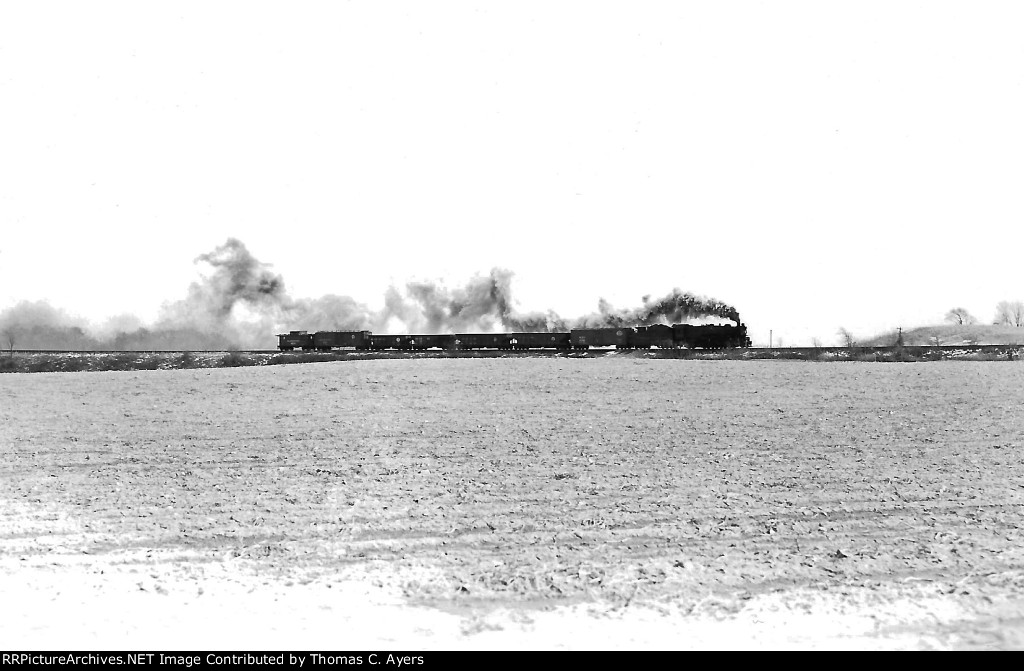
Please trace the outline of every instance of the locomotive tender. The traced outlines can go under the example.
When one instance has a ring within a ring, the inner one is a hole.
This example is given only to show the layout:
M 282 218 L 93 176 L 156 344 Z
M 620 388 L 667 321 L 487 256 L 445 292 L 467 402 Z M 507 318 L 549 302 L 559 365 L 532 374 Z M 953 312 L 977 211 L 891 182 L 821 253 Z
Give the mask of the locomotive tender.
M 624 349 L 679 348 L 723 349 L 752 346 L 745 325 L 658 325 L 633 327 L 583 328 L 564 332 L 430 334 L 376 335 L 368 331 L 319 331 L 311 334 L 304 331 L 292 331 L 286 334 L 278 334 L 279 342 L 278 349 L 282 351 L 303 350 L 329 351 L 333 348 L 353 348 L 357 350 L 474 350 L 478 349 L 521 350 L 552 349 L 561 351 L 586 350 L 591 347 Z

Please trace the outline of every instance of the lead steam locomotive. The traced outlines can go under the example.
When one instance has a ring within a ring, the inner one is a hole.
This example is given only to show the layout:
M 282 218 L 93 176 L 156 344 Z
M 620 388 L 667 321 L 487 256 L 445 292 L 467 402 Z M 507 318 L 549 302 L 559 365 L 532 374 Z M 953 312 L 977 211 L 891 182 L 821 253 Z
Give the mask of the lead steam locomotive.
M 313 333 L 294 331 L 279 335 L 279 350 L 291 351 L 296 349 L 326 351 L 336 348 L 353 348 L 357 350 L 478 350 L 482 349 L 515 350 L 553 349 L 563 351 L 603 348 L 629 349 L 672 348 L 724 349 L 752 346 L 745 325 L 659 325 L 633 327 L 587 328 L 572 329 L 568 332 L 480 333 L 421 335 L 376 335 L 368 331 L 320 331 Z

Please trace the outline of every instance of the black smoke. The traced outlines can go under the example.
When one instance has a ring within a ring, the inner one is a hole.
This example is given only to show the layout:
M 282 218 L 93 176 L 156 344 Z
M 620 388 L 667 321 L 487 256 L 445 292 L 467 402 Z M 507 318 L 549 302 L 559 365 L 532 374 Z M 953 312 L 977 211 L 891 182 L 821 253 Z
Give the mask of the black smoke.
M 650 296 L 643 296 L 641 307 L 626 309 L 616 309 L 604 299 L 599 300 L 597 313 L 575 320 L 574 327 L 622 327 L 664 324 L 731 321 L 736 325 L 741 324 L 737 309 L 720 301 L 694 295 L 676 288 L 664 297 L 652 300 Z
M 410 281 L 402 289 L 392 286 L 386 290 L 383 309 L 376 310 L 348 296 L 331 294 L 312 299 L 290 297 L 281 275 L 273 271 L 271 265 L 256 259 L 241 241 L 233 238 L 194 260 L 208 271 L 190 285 L 184 298 L 163 305 L 154 324 L 146 325 L 133 315 L 119 315 L 96 327 L 44 302 L 23 302 L 0 313 L 0 346 L 21 349 L 132 350 L 221 350 L 245 348 L 273 348 L 276 344 L 275 334 L 289 330 L 368 330 L 378 333 L 418 333 L 540 331 L 565 331 L 575 327 L 614 327 L 716 320 L 740 321 L 737 309 L 718 301 L 675 290 L 661 299 L 643 298 L 640 308 L 616 309 L 603 299 L 598 302 L 598 312 L 575 319 L 566 319 L 553 312 L 518 312 L 512 290 L 513 272 L 496 268 L 485 275 L 474 276 L 462 286 L 450 288 L 439 282 Z

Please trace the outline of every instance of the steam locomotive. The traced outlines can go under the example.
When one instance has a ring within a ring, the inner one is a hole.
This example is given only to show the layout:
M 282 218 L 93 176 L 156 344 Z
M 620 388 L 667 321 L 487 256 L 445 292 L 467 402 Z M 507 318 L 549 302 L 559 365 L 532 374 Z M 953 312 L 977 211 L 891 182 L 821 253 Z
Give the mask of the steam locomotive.
M 633 327 L 582 328 L 561 332 L 494 333 L 376 335 L 368 331 L 320 331 L 313 333 L 294 331 L 278 335 L 279 341 L 278 349 L 282 351 L 303 350 L 329 351 L 334 348 L 352 348 L 358 350 L 476 350 L 480 349 L 519 350 L 552 349 L 562 351 L 584 351 L 592 347 L 624 349 L 677 348 L 723 349 L 752 346 L 745 325 L 691 325 L 687 324 L 659 325 Z

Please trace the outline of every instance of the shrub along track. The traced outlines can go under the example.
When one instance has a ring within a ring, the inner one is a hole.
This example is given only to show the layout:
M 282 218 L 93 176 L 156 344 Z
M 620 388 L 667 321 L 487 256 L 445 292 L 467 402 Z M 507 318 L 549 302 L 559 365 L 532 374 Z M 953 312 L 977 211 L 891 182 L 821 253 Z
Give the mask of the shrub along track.
M 953 646 L 1019 646 L 1023 555 L 1020 533 L 1024 501 L 1021 418 L 1024 366 L 993 362 L 898 365 L 672 361 L 616 357 L 600 359 L 542 358 L 349 362 L 272 368 L 0 377 L 3 514 L 0 547 L 8 579 L 55 560 L 59 569 L 83 558 L 111 572 L 153 567 L 166 591 L 225 567 L 271 582 L 325 585 L 358 573 L 400 593 L 405 600 L 479 617 L 497 606 L 518 608 L 598 602 L 617 609 L 651 604 L 678 613 L 741 616 L 748 604 L 827 593 L 879 609 L 900 599 L 955 606 L 957 616 L 890 623 Z

